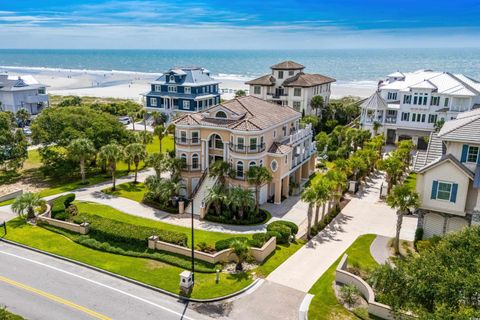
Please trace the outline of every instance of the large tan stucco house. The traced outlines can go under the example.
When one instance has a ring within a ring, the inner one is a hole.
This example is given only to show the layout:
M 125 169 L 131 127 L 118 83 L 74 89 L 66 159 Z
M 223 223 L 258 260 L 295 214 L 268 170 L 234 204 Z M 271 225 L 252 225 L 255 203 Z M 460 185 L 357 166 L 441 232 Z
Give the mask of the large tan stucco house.
M 424 237 L 428 238 L 437 235 L 442 235 L 448 232 L 459 230 L 464 227 L 470 225 L 480 224 L 480 108 L 472 111 L 462 113 L 458 115 L 456 120 L 447 121 L 439 132 L 431 134 L 427 151 L 419 152 L 414 162 L 414 167 L 417 173 L 416 189 L 420 196 L 419 221 L 419 227 L 424 228 Z
M 175 137 L 176 157 L 184 159 L 187 165 L 182 174 L 184 180 L 186 197 L 193 197 L 194 213 L 198 214 L 201 207 L 205 207 L 204 200 L 209 190 L 216 182 L 207 175 L 209 166 L 219 159 L 228 162 L 234 170 L 234 176 L 228 179 L 228 184 L 242 186 L 253 190 L 252 186 L 247 183 L 246 174 L 251 166 L 265 166 L 271 173 L 274 179 L 260 188 L 260 203 L 271 201 L 278 204 L 289 195 L 291 181 L 298 184 L 307 179 L 314 169 L 316 151 L 311 127 L 300 128 L 300 122 L 301 114 L 295 110 L 251 96 L 247 96 L 234 99 L 199 112 L 186 114 L 175 120 Z
M 307 114 L 314 114 L 315 112 L 311 107 L 311 101 L 314 96 L 322 96 L 325 104 L 329 103 L 331 91 L 331 84 L 337 80 L 330 77 L 319 74 L 310 74 L 304 72 L 305 66 L 293 61 L 285 61 L 271 66 L 271 73 L 245 83 L 249 86 L 249 93 L 254 96 L 283 106 L 287 106 L 297 111 Z

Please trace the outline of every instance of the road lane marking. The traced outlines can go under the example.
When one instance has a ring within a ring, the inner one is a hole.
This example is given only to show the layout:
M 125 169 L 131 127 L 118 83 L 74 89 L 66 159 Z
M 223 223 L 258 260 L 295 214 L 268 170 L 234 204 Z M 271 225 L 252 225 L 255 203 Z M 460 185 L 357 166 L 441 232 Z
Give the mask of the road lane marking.
M 46 267 L 59 272 L 64 273 L 69 275 L 97 285 L 111 290 L 127 296 L 145 303 L 163 310 L 179 316 L 183 320 L 183 319 L 190 320 L 196 320 L 181 313 L 153 302 L 121 290 L 96 281 L 76 274 L 38 261 L 3 251 L 0 251 L 0 253 L 23 260 L 39 265 Z
M 22 289 L 36 294 L 53 301 L 85 313 L 95 318 L 102 320 L 113 320 L 106 316 L 89 309 L 57 296 L 29 286 L 15 281 L 6 277 L 0 276 L 0 281 Z

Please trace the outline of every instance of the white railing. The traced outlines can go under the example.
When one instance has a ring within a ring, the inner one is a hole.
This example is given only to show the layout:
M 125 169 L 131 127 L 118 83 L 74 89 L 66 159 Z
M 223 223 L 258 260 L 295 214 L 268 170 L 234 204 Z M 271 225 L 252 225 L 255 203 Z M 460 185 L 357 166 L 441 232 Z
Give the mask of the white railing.
M 285 144 L 293 144 L 307 137 L 312 136 L 313 133 L 311 124 L 307 124 L 304 129 L 301 129 L 292 134 L 281 139 L 280 143 Z
M 29 103 L 38 103 L 47 102 L 48 100 L 48 95 L 46 94 L 39 94 L 35 95 L 32 95 L 26 96 L 26 102 Z

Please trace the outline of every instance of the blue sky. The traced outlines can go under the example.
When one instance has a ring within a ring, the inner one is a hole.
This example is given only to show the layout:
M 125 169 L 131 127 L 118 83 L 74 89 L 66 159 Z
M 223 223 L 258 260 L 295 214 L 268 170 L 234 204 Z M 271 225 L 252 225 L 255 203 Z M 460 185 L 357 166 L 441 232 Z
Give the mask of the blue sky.
M 0 48 L 103 48 L 188 49 L 287 49 L 413 47 L 463 47 L 480 46 L 480 0 L 443 1 L 419 0 L 388 1 L 316 0 L 293 0 L 289 1 L 255 0 L 237 1 L 233 0 L 131 1 L 111 0 L 107 1 L 49 0 L 38 1 L 24 0 L 0 0 Z

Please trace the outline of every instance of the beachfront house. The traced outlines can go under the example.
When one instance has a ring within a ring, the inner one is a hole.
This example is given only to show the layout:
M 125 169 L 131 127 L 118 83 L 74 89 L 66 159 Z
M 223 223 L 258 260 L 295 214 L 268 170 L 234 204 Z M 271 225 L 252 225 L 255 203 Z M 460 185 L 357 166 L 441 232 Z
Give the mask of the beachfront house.
M 306 181 L 314 169 L 316 151 L 311 126 L 301 127 L 300 123 L 301 113 L 252 96 L 237 98 L 199 112 L 186 114 L 175 120 L 175 143 L 176 157 L 184 159 L 186 166 L 182 175 L 186 188 L 186 196 L 193 197 L 194 213 L 199 214 L 209 190 L 215 182 L 208 174 L 208 168 L 216 161 L 221 160 L 229 163 L 234 173 L 228 180 L 229 184 L 254 189 L 247 181 L 247 171 L 254 166 L 265 166 L 271 173 L 274 179 L 260 188 L 260 204 L 269 201 L 279 204 L 289 196 L 291 185 L 299 186 Z
M 33 76 L 11 76 L 7 74 L 0 74 L 0 95 L 1 109 L 4 111 L 10 111 L 15 113 L 21 109 L 26 109 L 32 115 L 38 114 L 41 110 L 49 105 L 49 99 L 46 90 L 47 85 L 40 84 Z
M 441 120 L 447 121 L 455 118 L 461 112 L 470 110 L 480 107 L 480 82 L 462 74 L 454 74 L 447 72 L 440 72 L 428 70 L 421 70 L 408 73 L 397 72 L 390 74 L 386 80 L 380 82 L 377 91 L 361 105 L 361 124 L 363 128 L 378 132 L 385 135 L 388 143 L 394 143 L 399 140 L 410 139 L 421 149 L 425 149 L 427 145 L 426 139 L 434 129 L 435 123 Z
M 245 83 L 249 86 L 249 91 L 250 95 L 284 106 L 288 106 L 297 111 L 307 114 L 315 114 L 316 111 L 312 109 L 310 102 L 314 96 L 322 96 L 325 104 L 329 103 L 331 91 L 331 84 L 337 80 L 320 74 L 312 74 L 304 73 L 305 66 L 292 61 L 285 61 L 271 66 L 271 73 Z
M 428 149 L 418 153 L 414 162 L 414 168 L 417 173 L 416 189 L 420 196 L 419 221 L 419 227 L 424 228 L 424 234 L 426 238 L 459 230 L 467 225 L 480 225 L 480 109 L 458 114 L 456 120 L 447 121 L 438 133 L 434 132 L 430 134 Z
M 147 111 L 158 111 L 167 114 L 170 118 L 173 114 L 189 112 L 195 112 L 203 110 L 220 103 L 220 99 L 219 82 L 212 78 L 209 71 L 203 68 L 195 67 L 185 67 L 183 68 L 173 68 L 169 70 L 153 82 L 152 81 L 150 91 L 144 95 L 144 105 Z

